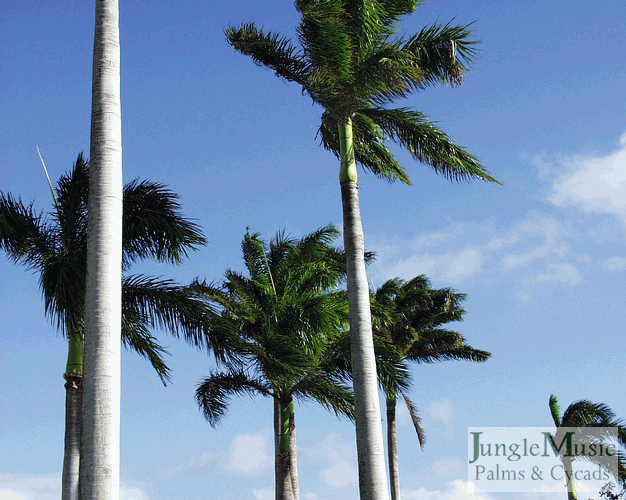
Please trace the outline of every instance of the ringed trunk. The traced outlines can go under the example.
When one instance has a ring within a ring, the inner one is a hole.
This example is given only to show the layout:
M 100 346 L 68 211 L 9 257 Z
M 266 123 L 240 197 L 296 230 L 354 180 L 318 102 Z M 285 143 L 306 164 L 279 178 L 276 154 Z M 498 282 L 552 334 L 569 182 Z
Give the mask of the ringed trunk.
M 364 254 L 364 238 L 360 214 L 356 166 L 352 135 L 352 124 L 349 118 L 346 123 L 339 125 L 341 161 L 340 176 L 343 210 L 344 242 L 347 264 L 347 289 L 350 321 L 351 343 L 351 355 L 354 385 L 355 417 L 358 461 L 360 499 L 365 500 L 388 500 L 388 496 L 385 466 L 382 428 L 371 320 L 369 288 L 366 274 Z
M 275 455 L 275 496 L 276 500 L 294 500 L 294 495 L 291 471 L 292 467 L 291 458 L 290 431 L 290 424 L 293 420 L 293 401 L 290 397 L 288 401 L 278 400 L 278 405 L 275 405 L 275 412 L 278 411 L 277 427 L 278 431 L 278 445 Z
M 119 500 L 120 447 L 120 357 L 122 229 L 122 167 L 120 77 L 119 16 L 118 0 L 96 0 L 96 9 L 92 85 L 92 99 L 87 254 L 87 266 L 84 345 L 85 349 L 85 376 L 83 380 L 83 435 L 81 459 L 81 500 Z
M 400 500 L 399 470 L 398 461 L 397 439 L 396 422 L 396 398 L 388 396 L 386 400 L 387 426 L 388 461 L 389 463 L 389 475 L 391 494 L 391 500 Z
M 63 376 L 66 381 L 64 386 L 66 390 L 64 454 L 62 476 L 62 500 L 78 500 L 80 492 L 79 486 L 80 466 L 80 451 L 82 427 L 82 387 L 83 365 L 83 353 L 82 340 L 79 335 L 69 333 L 68 338 L 68 359 L 66 371 Z

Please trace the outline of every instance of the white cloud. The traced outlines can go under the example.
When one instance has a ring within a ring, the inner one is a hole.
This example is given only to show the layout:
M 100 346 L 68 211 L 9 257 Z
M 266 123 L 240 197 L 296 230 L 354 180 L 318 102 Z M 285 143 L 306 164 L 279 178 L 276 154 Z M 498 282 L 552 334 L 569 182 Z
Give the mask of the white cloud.
M 445 430 L 443 435 L 450 440 L 454 439 L 454 429 L 453 425 L 455 420 L 453 407 L 449 399 L 445 398 L 438 402 L 433 403 L 426 409 L 427 413 L 431 419 L 444 423 Z
M 61 475 L 26 475 L 0 474 L 0 500 L 58 500 L 61 495 Z
M 168 475 L 176 475 L 180 474 L 185 475 L 192 475 L 196 474 L 201 475 L 205 475 L 216 471 L 220 473 L 224 473 L 226 472 L 224 464 L 228 463 L 228 455 L 222 451 L 219 450 L 215 451 L 206 451 L 199 457 L 192 456 L 187 463 L 171 466 L 163 472 Z
M 299 449 L 299 455 L 302 455 L 303 459 L 309 461 L 317 463 L 330 464 L 347 461 L 351 457 L 356 457 L 356 448 L 353 440 L 345 438 L 342 433 L 338 432 L 328 434 L 323 440 L 308 447 Z
M 589 154 L 582 156 L 560 156 L 550 165 L 543 159 L 536 160 L 536 163 L 543 163 L 542 170 L 547 171 L 546 165 L 558 171 L 566 171 L 555 179 L 547 200 L 557 206 L 562 207 L 570 205 L 575 206 L 585 213 L 608 213 L 617 215 L 626 223 L 626 197 L 623 192 L 626 187 L 626 133 L 620 138 L 618 150 L 608 154 Z
M 457 477 L 467 472 L 467 470 L 464 466 L 462 458 L 457 457 L 445 457 L 435 462 L 432 467 L 438 475 L 442 475 L 446 476 L 453 475 Z
M 0 500 L 58 500 L 61 496 L 61 475 L 22 475 L 0 474 Z M 129 486 L 122 482 L 120 485 L 120 500 L 148 500 L 146 494 L 139 488 Z
M 30 500 L 28 499 L 30 498 L 25 496 L 20 493 L 14 492 L 7 490 L 0 490 L 0 500 Z
M 576 267 L 570 263 L 560 263 L 558 264 L 553 264 L 548 267 L 548 272 L 540 274 L 535 279 L 534 283 L 549 282 L 553 283 L 558 282 L 574 285 L 579 284 L 582 280 L 580 273 Z
M 323 440 L 316 443 L 309 447 L 300 449 L 301 453 L 299 459 L 299 464 L 304 464 L 305 462 L 314 463 L 317 469 L 322 469 L 321 475 L 327 485 L 333 488 L 340 488 L 358 483 L 358 471 L 356 467 L 356 448 L 354 440 L 349 440 L 344 438 L 342 433 L 330 433 Z
M 437 285 L 438 280 L 457 289 L 464 280 L 480 273 L 482 285 L 495 280 L 517 283 L 519 297 L 530 299 L 534 288 L 547 283 L 575 286 L 584 281 L 580 266 L 591 262 L 591 258 L 574 250 L 571 244 L 580 238 L 579 230 L 574 230 L 571 225 L 543 212 L 532 210 L 521 219 L 504 228 L 496 227 L 490 219 L 479 223 L 458 223 L 436 233 L 437 238 L 429 240 L 428 235 L 413 239 L 390 238 L 395 242 L 394 252 L 388 249 L 380 255 L 370 271 L 372 277 L 382 282 L 397 275 L 405 280 L 424 273 Z M 383 235 L 378 234 L 371 248 L 378 253 L 380 241 L 385 246 Z M 428 241 L 429 249 L 419 247 L 424 241 Z M 437 241 L 445 242 L 439 247 L 435 246 Z
M 274 448 L 270 430 L 266 429 L 260 433 L 254 434 L 239 434 L 234 437 L 227 452 L 217 449 L 204 451 L 200 457 L 193 456 L 185 463 L 172 466 L 164 471 L 169 475 L 206 475 L 211 473 L 247 475 L 255 475 L 263 472 L 266 467 L 273 465 L 273 453 L 268 455 L 268 442 Z
M 274 491 L 271 489 L 254 489 L 252 492 L 255 499 L 256 500 L 273 500 L 274 498 Z
M 473 483 L 460 480 L 455 480 L 446 484 L 446 489 L 442 491 L 437 490 L 431 491 L 421 488 L 417 490 L 401 490 L 401 496 L 402 500 L 495 500 L 495 498 L 479 489 Z
M 267 431 L 262 434 L 244 434 L 235 436 L 231 444 L 229 454 L 229 462 L 228 469 L 236 473 L 245 474 L 255 473 L 273 463 L 273 457 L 267 454 L 268 433 Z
M 534 492 L 518 493 L 520 494 L 515 495 L 514 500 L 562 500 L 566 496 L 567 490 L 565 482 L 564 481 L 551 486 L 543 485 Z M 596 498 L 598 493 L 598 488 L 588 483 L 581 481 L 576 481 L 576 489 L 580 498 Z
M 148 500 L 148 498 L 144 492 L 140 489 L 135 487 L 130 487 L 122 483 L 120 486 L 120 500 Z
M 340 488 L 358 483 L 358 471 L 354 466 L 346 462 L 341 462 L 336 464 L 332 467 L 323 471 L 324 478 L 327 485 L 333 488 Z
M 626 258 L 619 257 L 615 256 L 607 259 L 604 263 L 603 266 L 610 270 L 621 270 L 626 269 Z
M 306 493 L 303 497 L 302 496 L 303 500 L 318 500 L 318 495 L 315 493 Z
M 396 264 L 391 266 L 388 270 L 388 276 L 416 276 L 419 274 L 425 274 L 429 276 L 438 276 L 442 279 L 454 282 L 460 281 L 472 275 L 481 270 L 481 267 L 485 259 L 480 248 L 476 247 L 468 247 L 455 252 L 449 252 L 437 255 L 426 254 L 414 255 L 404 259 L 400 259 Z

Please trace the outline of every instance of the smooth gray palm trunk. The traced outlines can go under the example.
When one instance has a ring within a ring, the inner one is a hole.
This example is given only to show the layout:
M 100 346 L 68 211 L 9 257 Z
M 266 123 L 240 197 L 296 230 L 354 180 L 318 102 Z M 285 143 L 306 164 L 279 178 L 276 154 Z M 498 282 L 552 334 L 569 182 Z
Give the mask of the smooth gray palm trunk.
M 381 416 L 371 318 L 369 286 L 366 276 L 364 238 L 361 219 L 358 192 L 357 175 L 352 130 L 352 123 L 349 118 L 347 122 L 339 125 L 341 162 L 340 177 L 343 212 L 343 229 L 347 268 L 347 286 L 351 339 L 351 356 L 354 392 L 356 436 L 360 500 L 388 500 L 388 495 Z
M 364 239 L 360 214 L 357 182 L 350 181 L 341 184 L 343 208 L 344 234 L 344 243 L 347 261 L 347 288 L 350 320 L 351 342 L 351 355 L 354 385 L 355 413 L 360 496 L 361 500 L 379 500 L 388 499 L 381 417 L 371 320 L 369 289 L 366 275 L 364 255 Z
M 289 437 L 290 449 L 291 467 L 290 472 L 292 487 L 292 491 L 294 500 L 299 500 L 299 484 L 297 460 L 297 447 L 296 436 L 295 417 L 295 413 L 292 413 L 290 418 L 289 427 Z
M 120 84 L 119 10 L 118 0 L 96 0 L 96 18 L 93 65 L 91 133 L 87 252 L 87 268 L 84 345 L 85 349 L 85 375 L 83 381 L 83 437 L 81 459 L 81 500 L 119 500 L 120 445 L 120 369 L 122 218 L 122 162 Z
M 79 494 L 80 450 L 81 442 L 82 418 L 82 377 L 64 374 L 66 394 L 65 419 L 65 431 L 64 454 L 62 477 L 62 500 L 79 500 Z
M 387 440 L 388 452 L 389 476 L 391 495 L 391 500 L 400 500 L 399 470 L 398 459 L 397 439 L 396 418 L 396 398 L 387 397 L 386 402 L 387 424 Z

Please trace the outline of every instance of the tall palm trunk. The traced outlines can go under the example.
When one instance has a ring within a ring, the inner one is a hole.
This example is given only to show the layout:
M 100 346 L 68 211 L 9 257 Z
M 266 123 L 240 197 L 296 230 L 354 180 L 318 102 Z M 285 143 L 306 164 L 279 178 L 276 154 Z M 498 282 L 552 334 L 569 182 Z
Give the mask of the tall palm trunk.
M 291 465 L 290 469 L 291 485 L 293 496 L 293 500 L 299 500 L 299 482 L 297 466 L 297 447 L 295 421 L 295 413 L 292 413 L 289 424 L 289 440 Z M 278 454 L 280 438 L 280 404 L 277 398 L 274 398 L 274 438 L 275 460 L 275 468 L 276 478 L 278 475 Z
M 347 264 L 347 285 L 351 338 L 351 355 L 354 385 L 356 437 L 357 445 L 360 500 L 379 500 L 388 499 L 381 417 L 371 320 L 370 299 L 364 259 L 364 239 L 360 213 L 355 157 L 353 143 L 351 119 L 339 126 L 341 162 L 340 176 L 343 210 L 344 242 Z
M 68 331 L 68 358 L 66 370 L 64 374 L 66 394 L 64 455 L 62 477 L 62 500 L 79 500 L 79 493 L 80 450 L 82 426 L 82 387 L 83 365 L 83 349 L 81 336 Z
M 297 444 L 296 437 L 295 416 L 295 412 L 292 411 L 289 423 L 289 433 L 290 453 L 291 465 L 290 472 L 293 496 L 294 500 L 299 500 L 299 484 L 297 460 Z
M 388 451 L 389 475 L 391 494 L 391 500 L 400 500 L 399 470 L 398 463 L 397 437 L 396 424 L 396 398 L 388 396 L 386 400 L 387 426 L 387 441 Z
M 85 376 L 83 382 L 83 435 L 81 461 L 81 500 L 114 500 L 119 498 L 120 446 L 120 376 L 121 285 L 122 227 L 122 170 L 119 27 L 119 6 L 117 0 L 96 0 L 96 16 L 93 64 L 89 199 L 87 250 L 87 268 L 84 345 L 85 349 Z
M 576 500 L 578 499 L 575 487 L 572 464 L 573 460 L 570 458 L 564 458 L 562 461 L 564 468 L 568 498 L 568 500 Z
M 275 452 L 275 496 L 276 500 L 294 500 L 294 495 L 292 473 L 292 460 L 291 462 L 292 451 L 290 443 L 290 428 L 293 421 L 293 401 L 290 397 L 289 401 L 282 401 L 276 398 L 274 407 L 275 413 L 274 421 L 277 432 L 275 435 L 275 445 L 277 444 Z

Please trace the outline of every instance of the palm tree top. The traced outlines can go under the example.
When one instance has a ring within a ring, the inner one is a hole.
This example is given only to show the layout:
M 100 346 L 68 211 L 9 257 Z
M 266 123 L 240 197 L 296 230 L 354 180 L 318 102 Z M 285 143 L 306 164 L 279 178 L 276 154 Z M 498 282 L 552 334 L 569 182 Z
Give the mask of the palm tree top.
M 4 249 L 11 260 L 37 272 L 47 315 L 55 321 L 57 328 L 65 335 L 76 334 L 82 337 L 86 272 L 89 162 L 80 152 L 72 169 L 60 177 L 54 190 L 55 198 L 53 209 L 46 215 L 36 212 L 32 203 L 26 205 L 10 193 L 0 193 L 0 249 Z M 149 359 L 164 383 L 169 377 L 169 370 L 161 356 L 167 352 L 150 333 L 148 328 L 159 326 L 167 329 L 175 335 L 181 334 L 191 343 L 197 346 L 207 345 L 201 333 L 203 317 L 206 313 L 203 304 L 194 297 L 192 292 L 167 280 L 128 275 L 123 278 L 123 300 L 122 339 L 124 344 Z M 182 215 L 177 195 L 161 184 L 136 180 L 124 187 L 123 253 L 126 270 L 135 260 L 151 257 L 160 262 L 180 263 L 185 255 L 206 243 L 200 227 Z
M 324 147 L 340 157 L 340 143 L 337 124 L 351 120 L 354 131 L 355 160 L 365 169 L 390 182 L 399 181 L 410 184 L 409 176 L 387 147 L 387 140 L 395 141 L 409 151 L 415 160 L 426 164 L 451 181 L 468 181 L 474 179 L 496 182 L 474 156 L 457 146 L 424 114 L 408 108 L 388 108 L 395 100 L 409 97 L 412 92 L 443 83 L 458 85 L 462 83 L 462 74 L 470 68 L 477 51 L 470 25 L 434 24 L 409 37 L 398 37 L 396 25 L 402 16 L 413 13 L 420 2 L 413 0 L 330 0 L 322 1 L 296 1 L 296 8 L 302 15 L 297 30 L 298 46 L 276 33 L 258 28 L 254 23 L 243 23 L 237 28 L 230 26 L 225 31 L 228 43 L 243 54 L 251 56 L 256 64 L 270 69 L 283 79 L 301 86 L 303 92 L 324 109 L 318 134 Z
M 348 314 L 344 293 L 333 291 L 345 274 L 345 258 L 341 250 L 331 245 L 340 233 L 330 224 L 299 239 L 293 238 L 280 231 L 268 243 L 257 233 L 246 232 L 241 246 L 247 274 L 227 270 L 223 283 L 209 284 L 196 280 L 192 286 L 217 312 L 207 323 L 208 336 L 221 340 L 223 349 L 213 349 L 219 364 L 228 367 L 226 372 L 212 372 L 198 389 L 197 400 L 210 424 L 215 426 L 224 416 L 230 395 L 260 394 L 286 401 L 293 398 L 314 400 L 339 415 L 352 416 L 351 394 L 345 383 L 345 372 L 336 360 L 342 325 L 347 322 Z
M 626 445 L 626 422 L 618 417 L 608 405 L 601 403 L 593 403 L 588 400 L 580 400 L 570 404 L 562 415 L 556 397 L 552 394 L 549 399 L 549 405 L 552 417 L 558 434 L 564 428 L 576 428 L 583 432 L 587 429 L 592 429 L 589 436 L 593 439 L 610 440 L 616 437 L 619 447 L 617 457 L 617 470 L 610 468 L 622 486 L 626 486 L 626 454 L 623 449 Z M 607 466 L 605 462 L 606 457 L 583 455 L 582 458 L 597 463 L 601 463 Z M 617 436 L 611 430 L 616 428 Z

